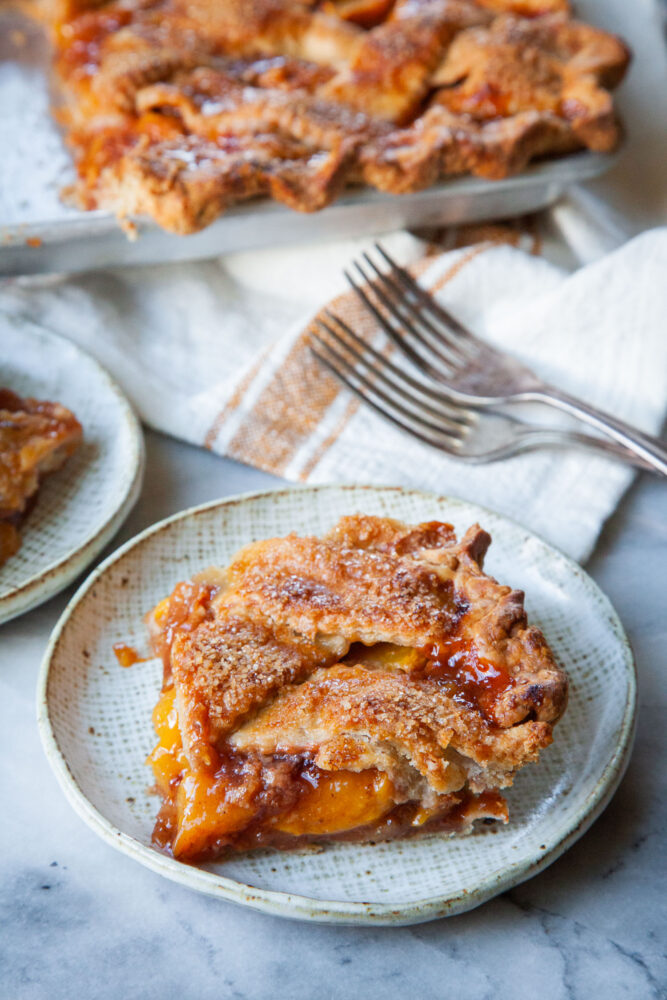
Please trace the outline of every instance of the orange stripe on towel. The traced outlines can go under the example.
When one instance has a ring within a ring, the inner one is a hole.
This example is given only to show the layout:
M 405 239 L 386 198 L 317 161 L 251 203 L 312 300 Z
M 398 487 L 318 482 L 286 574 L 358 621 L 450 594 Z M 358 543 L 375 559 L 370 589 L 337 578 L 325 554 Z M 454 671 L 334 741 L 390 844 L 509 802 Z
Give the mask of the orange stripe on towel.
M 277 475 L 282 475 L 299 451 L 309 440 L 343 389 L 337 380 L 321 367 L 309 350 L 311 323 L 295 340 L 289 352 L 259 396 L 252 409 L 244 418 L 226 449 L 229 456 Z M 487 235 L 486 241 L 471 247 L 435 284 L 432 290 L 437 292 L 462 271 L 468 263 L 487 250 L 502 243 L 517 243 L 521 234 L 515 227 L 478 227 L 477 235 Z M 347 322 L 360 337 L 370 341 L 377 332 L 376 322 L 361 304 L 353 292 L 347 292 L 332 300 L 326 308 Z M 299 478 L 306 481 L 324 456 L 337 441 L 360 405 L 357 400 L 351 400 L 333 430 L 308 458 L 299 473 Z M 206 437 L 206 447 L 212 447 L 226 419 L 238 406 L 261 366 L 260 361 L 246 377 L 213 423 Z M 427 255 L 409 268 L 417 278 L 433 264 L 433 258 Z

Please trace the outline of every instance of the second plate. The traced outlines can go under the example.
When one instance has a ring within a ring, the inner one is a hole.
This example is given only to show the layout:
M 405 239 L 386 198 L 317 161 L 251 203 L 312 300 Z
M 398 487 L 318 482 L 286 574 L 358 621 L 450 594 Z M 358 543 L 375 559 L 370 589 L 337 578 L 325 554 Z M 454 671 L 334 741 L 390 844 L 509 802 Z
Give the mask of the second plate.
M 22 525 L 22 547 L 0 569 L 0 624 L 40 604 L 64 588 L 85 569 L 118 530 L 139 495 L 143 476 L 144 450 L 141 427 L 129 403 L 109 374 L 91 357 L 72 342 L 19 318 L 0 318 L 0 383 L 21 395 L 60 402 L 73 411 L 83 426 L 83 442 L 61 470 L 46 478 L 34 506 Z

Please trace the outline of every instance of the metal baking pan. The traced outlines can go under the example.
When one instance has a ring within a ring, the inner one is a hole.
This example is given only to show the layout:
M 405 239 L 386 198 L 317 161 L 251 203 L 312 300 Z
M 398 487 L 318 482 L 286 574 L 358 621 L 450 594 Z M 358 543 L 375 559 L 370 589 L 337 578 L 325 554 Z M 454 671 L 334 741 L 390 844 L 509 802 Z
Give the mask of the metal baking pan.
M 270 201 L 257 201 L 233 208 L 202 232 L 186 236 L 171 235 L 150 222 L 137 221 L 137 239 L 129 241 L 113 216 L 104 212 L 81 213 L 0 228 L 0 276 L 58 272 L 75 272 L 119 265 L 144 264 L 206 258 L 234 251 L 361 235 L 366 232 L 380 233 L 398 228 L 435 226 L 514 216 L 532 212 L 552 204 L 570 184 L 591 178 L 606 170 L 611 160 L 608 156 L 584 153 L 531 167 L 518 177 L 492 182 L 474 178 L 459 178 L 411 195 L 393 196 L 367 190 L 350 193 L 317 214 L 301 214 Z
M 533 165 L 517 177 L 491 182 L 471 177 L 456 178 L 415 194 L 392 196 L 367 189 L 351 190 L 328 208 L 314 214 L 299 214 L 271 201 L 259 200 L 234 207 L 201 233 L 182 237 L 167 233 L 150 221 L 137 220 L 137 240 L 129 241 L 112 214 L 104 212 L 79 212 L 61 203 L 58 192 L 73 179 L 72 164 L 49 112 L 48 55 L 42 33 L 23 20 L 17 28 L 16 16 L 0 11 L 0 260 L 0 276 L 77 272 L 112 266 L 145 264 L 205 258 L 233 251 L 385 232 L 400 227 L 426 227 L 511 217 L 542 209 L 555 201 L 569 185 L 600 175 L 615 161 L 612 156 L 583 152 Z

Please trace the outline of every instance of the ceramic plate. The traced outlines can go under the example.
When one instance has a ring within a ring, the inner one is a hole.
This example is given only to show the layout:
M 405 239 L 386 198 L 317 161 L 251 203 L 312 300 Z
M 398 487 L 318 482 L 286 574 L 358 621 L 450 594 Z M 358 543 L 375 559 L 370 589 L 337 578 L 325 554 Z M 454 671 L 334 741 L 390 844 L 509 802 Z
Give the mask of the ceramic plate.
M 78 450 L 59 471 L 45 479 L 36 504 L 23 524 L 21 549 L 0 568 L 0 623 L 8 620 L 51 598 L 83 571 L 119 528 L 139 494 L 143 471 L 143 437 L 136 417 L 117 385 L 99 364 L 71 342 L 25 321 L 4 317 L 0 321 L 0 383 L 22 395 L 60 402 L 73 411 L 84 427 L 84 439 Z
M 48 757 L 73 807 L 101 837 L 153 870 L 191 888 L 275 914 L 324 922 L 394 924 L 419 922 L 468 910 L 545 868 L 582 834 L 606 805 L 621 778 L 631 749 L 635 708 L 635 678 L 632 655 L 617 616 L 604 595 L 578 565 L 512 521 L 465 501 L 403 489 L 349 486 L 287 489 L 219 501 L 183 512 L 146 530 L 107 559 L 79 589 L 54 631 L 43 664 L 38 697 L 41 734 Z M 539 765 L 524 768 L 509 793 L 510 823 L 501 829 L 486 827 L 460 839 L 434 835 L 424 839 L 367 846 L 338 843 L 318 853 L 257 852 L 222 863 L 193 867 L 174 860 L 151 847 L 151 833 L 158 802 L 147 790 L 152 779 L 144 761 L 154 742 L 150 716 L 161 682 L 161 666 L 155 659 L 121 670 L 111 650 L 117 640 L 145 648 L 143 615 L 181 579 L 212 563 L 226 564 L 241 544 L 290 532 L 322 533 L 342 515 L 355 512 L 386 515 L 414 522 L 436 519 L 451 521 L 459 533 L 477 520 L 494 535 L 485 566 L 492 575 L 526 591 L 528 615 L 544 632 L 571 679 L 570 705 Z

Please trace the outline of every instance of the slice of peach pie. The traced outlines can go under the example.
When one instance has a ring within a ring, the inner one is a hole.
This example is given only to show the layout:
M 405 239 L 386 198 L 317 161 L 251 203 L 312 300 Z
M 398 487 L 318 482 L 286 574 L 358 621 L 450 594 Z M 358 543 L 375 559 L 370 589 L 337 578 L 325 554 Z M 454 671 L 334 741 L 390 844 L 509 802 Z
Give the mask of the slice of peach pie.
M 78 448 L 82 438 L 82 427 L 74 414 L 59 403 L 21 397 L 8 388 L 0 387 L 0 567 L 21 548 L 21 528 L 35 502 L 44 478 L 59 469 Z
M 159 741 L 149 758 L 162 801 L 153 839 L 180 860 L 199 861 L 260 847 L 289 848 L 307 842 L 346 840 L 373 842 L 428 832 L 463 833 L 478 820 L 507 822 L 507 806 L 500 790 L 512 784 L 517 769 L 538 759 L 567 703 L 567 680 L 538 629 L 527 625 L 522 593 L 498 584 L 480 568 L 491 537 L 477 525 L 470 528 L 459 543 L 450 524 L 433 522 L 412 526 L 371 516 L 349 516 L 324 538 L 290 536 L 253 543 L 240 551 L 226 570 L 210 569 L 177 586 L 148 616 L 153 647 L 164 663 L 164 685 L 153 716 Z

